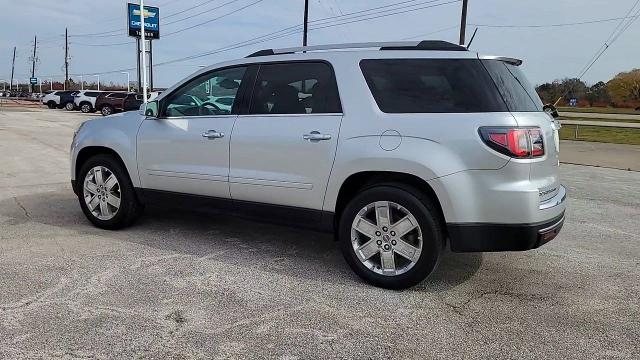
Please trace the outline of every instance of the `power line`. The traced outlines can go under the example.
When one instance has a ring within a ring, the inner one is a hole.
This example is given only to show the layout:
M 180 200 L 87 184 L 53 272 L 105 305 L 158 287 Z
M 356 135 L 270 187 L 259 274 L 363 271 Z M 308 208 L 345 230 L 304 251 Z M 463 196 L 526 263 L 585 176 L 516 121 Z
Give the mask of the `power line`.
M 640 15 L 640 8 L 633 16 L 629 16 L 634 10 L 640 2 L 640 0 L 636 0 L 632 7 L 628 10 L 625 16 L 615 28 L 595 54 L 591 58 L 587 64 L 580 72 L 577 78 L 580 79 L 587 73 L 604 54 L 609 48 L 619 37 L 623 33 L 635 22 Z
M 165 37 L 170 36 L 201 26 L 212 22 L 233 14 L 234 14 L 264 1 L 265 0 L 258 0 L 225 14 L 211 19 L 179 30 L 167 33 L 168 34 L 162 35 Z
M 197 14 L 183 18 L 171 21 L 163 24 L 165 26 L 171 25 L 180 22 L 193 19 L 194 17 L 203 15 L 212 11 L 217 10 L 228 5 L 235 3 L 242 0 L 232 0 L 207 10 L 200 12 Z M 187 10 L 191 10 L 193 9 L 189 9 Z
M 419 3 L 371 13 L 374 10 L 386 8 L 406 3 L 415 2 L 415 0 L 410 1 L 404 1 L 397 3 L 360 11 L 358 11 L 334 17 L 329 17 L 308 22 L 319 25 L 314 27 L 310 27 L 309 31 L 317 30 L 337 26 L 395 15 L 449 4 L 461 1 L 455 0 L 434 4 L 437 0 L 432 0 Z M 301 31 L 302 24 L 298 24 L 270 33 L 240 42 L 232 44 L 207 52 L 170 60 L 156 64 L 156 66 L 161 66 L 185 61 L 212 55 L 236 49 L 286 37 L 303 32 Z M 135 70 L 135 68 L 125 68 L 121 69 L 107 71 L 81 74 L 72 74 L 76 76 L 81 75 L 92 75 L 118 73 L 118 72 Z M 431 5 L 415 8 L 419 5 L 429 4 Z M 362 14 L 355 17 L 354 14 Z
M 525 25 L 512 25 L 490 24 L 470 24 L 468 25 L 480 27 L 499 28 L 537 28 L 560 27 L 571 26 L 591 24 L 598 23 L 610 22 L 618 20 L 630 19 L 638 16 L 624 16 L 626 17 L 621 17 L 602 19 L 586 21 L 566 23 L 547 24 Z

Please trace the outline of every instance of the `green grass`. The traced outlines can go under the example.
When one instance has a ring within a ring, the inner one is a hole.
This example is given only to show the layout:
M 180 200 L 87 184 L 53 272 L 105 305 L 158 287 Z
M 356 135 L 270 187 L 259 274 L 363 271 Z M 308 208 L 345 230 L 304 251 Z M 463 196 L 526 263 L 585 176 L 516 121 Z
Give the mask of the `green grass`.
M 640 145 L 640 129 L 612 128 L 593 126 L 579 126 L 577 140 L 575 137 L 575 125 L 563 125 L 560 131 L 560 139 L 565 140 L 573 140 L 599 142 L 610 143 L 636 145 Z
M 559 116 L 558 120 L 582 121 L 588 121 L 609 122 L 617 122 L 636 123 L 640 123 L 640 119 L 622 119 L 600 118 L 583 118 L 565 117 Z
M 640 111 L 636 111 L 632 108 L 622 108 L 600 107 L 557 107 L 558 111 L 563 112 L 574 112 L 597 113 L 620 114 L 640 114 Z

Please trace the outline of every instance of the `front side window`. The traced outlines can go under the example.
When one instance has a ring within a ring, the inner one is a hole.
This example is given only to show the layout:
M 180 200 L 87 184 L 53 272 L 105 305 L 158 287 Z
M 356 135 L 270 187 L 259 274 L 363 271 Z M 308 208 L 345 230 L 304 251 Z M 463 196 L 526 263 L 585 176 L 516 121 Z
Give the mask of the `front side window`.
M 301 63 L 277 64 L 271 64 L 261 65 L 253 94 L 250 114 L 301 114 L 342 113 L 335 77 L 331 67 L 325 63 L 299 62 Z
M 361 61 L 360 66 L 370 90 L 381 111 L 388 113 L 452 113 L 495 112 L 506 111 L 506 107 L 486 71 L 478 60 L 474 59 L 377 59 Z
M 232 114 L 233 108 L 237 95 L 239 89 L 246 71 L 246 67 L 237 67 L 212 72 L 199 76 L 174 92 L 164 100 L 165 116 L 170 117 L 224 115 Z

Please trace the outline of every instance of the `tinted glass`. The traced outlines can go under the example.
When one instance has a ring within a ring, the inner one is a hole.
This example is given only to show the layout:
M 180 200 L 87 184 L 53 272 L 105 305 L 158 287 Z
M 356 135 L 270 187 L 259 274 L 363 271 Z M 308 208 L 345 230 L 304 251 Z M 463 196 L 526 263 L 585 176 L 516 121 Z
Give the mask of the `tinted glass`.
M 123 99 L 127 96 L 127 94 L 121 93 L 113 93 L 108 96 L 108 97 L 112 98 Z
M 468 59 L 380 59 L 378 60 L 363 60 L 360 65 L 368 85 L 380 109 L 387 113 L 448 113 L 491 112 L 506 111 L 506 107 L 486 71 L 478 60 Z
M 164 102 L 165 111 L 165 115 L 170 117 L 193 116 L 227 115 L 232 113 L 234 104 L 238 90 L 242 82 L 247 67 L 237 67 L 208 73 L 193 80 L 169 95 Z M 232 99 L 225 104 L 217 101 L 220 98 Z
M 88 97 L 96 97 L 100 94 L 97 92 L 85 92 L 84 95 Z
M 270 64 L 261 66 L 258 75 L 253 95 L 250 113 L 255 114 L 293 114 L 338 113 L 342 112 L 335 78 L 331 67 L 325 63 L 291 63 L 289 64 Z
M 527 80 L 521 71 L 517 66 L 508 64 L 502 61 L 496 60 L 482 60 L 483 63 L 493 79 L 499 91 L 507 105 L 510 111 L 528 112 L 533 111 L 542 111 L 542 103 L 534 88 Z

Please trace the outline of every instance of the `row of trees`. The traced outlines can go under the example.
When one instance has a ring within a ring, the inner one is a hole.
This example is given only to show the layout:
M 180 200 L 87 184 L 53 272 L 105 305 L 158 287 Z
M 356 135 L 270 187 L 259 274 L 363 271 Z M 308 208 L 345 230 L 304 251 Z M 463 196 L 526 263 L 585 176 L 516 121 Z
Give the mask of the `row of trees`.
M 555 103 L 560 97 L 562 99 L 559 104 L 564 104 L 568 103 L 569 99 L 576 98 L 579 103 L 591 106 L 637 107 L 640 103 L 640 69 L 635 69 L 630 71 L 620 73 L 607 82 L 600 81 L 590 86 L 581 80 L 576 78 L 566 78 L 537 86 L 536 90 L 545 103 Z

